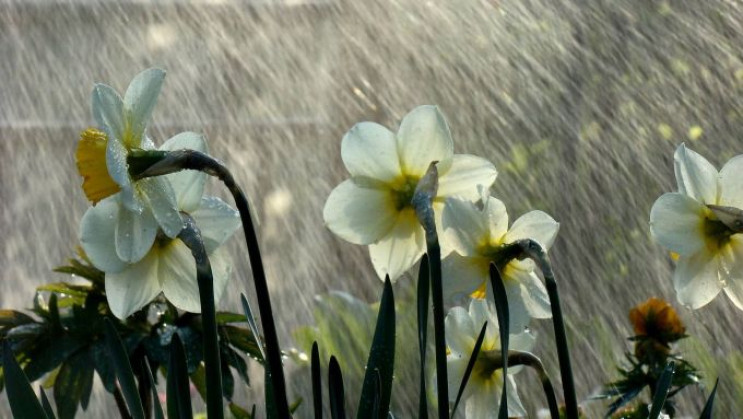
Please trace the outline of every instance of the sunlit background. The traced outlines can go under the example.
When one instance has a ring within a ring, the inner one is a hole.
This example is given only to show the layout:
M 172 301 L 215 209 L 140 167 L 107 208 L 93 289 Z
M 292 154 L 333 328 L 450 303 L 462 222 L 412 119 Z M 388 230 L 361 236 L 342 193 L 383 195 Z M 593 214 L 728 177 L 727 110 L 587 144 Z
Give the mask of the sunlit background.
M 332 0 L 104 2 L 81 0 L 3 0 L 0 7 L 0 308 L 29 308 L 36 286 L 67 279 L 50 271 L 75 253 L 79 220 L 87 206 L 73 158 L 79 131 L 91 125 L 90 94 L 94 82 L 106 82 L 122 92 L 132 77 L 147 66 L 163 67 L 168 73 L 149 131 L 157 144 L 185 129 L 205 133 L 213 155 L 225 161 L 253 201 L 282 347 L 306 351 L 295 338 L 298 326 L 313 324 L 314 297 L 338 289 L 371 304 L 382 291 L 364 247 L 345 243 L 323 227 L 322 206 L 331 189 L 347 177 L 340 156 L 340 138 L 356 122 L 370 120 L 395 129 L 404 115 L 418 104 L 438 104 L 448 119 L 458 153 L 477 154 L 492 160 L 500 171 L 492 192 L 507 204 L 512 219 L 531 209 L 545 210 L 562 224 L 552 253 L 564 302 L 579 400 L 595 416 L 605 408 L 605 402 L 588 400 L 605 382 L 619 378 L 614 368 L 630 348 L 628 309 L 652 296 L 668 299 L 678 308 L 691 336 L 679 349 L 703 371 L 705 388 L 687 388 L 679 411 L 697 417 L 714 380 L 719 374 L 718 417 L 735 418 L 743 411 L 743 313 L 722 295 L 697 312 L 679 306 L 671 282 L 672 260 L 649 236 L 648 213 L 658 195 L 675 189 L 671 155 L 680 142 L 708 157 L 718 167 L 743 149 L 743 5 L 731 0 L 596 0 L 388 1 Z M 250 270 L 240 233 L 231 243 L 236 272 L 221 307 L 239 312 L 239 292 L 253 296 Z M 405 369 L 415 372 L 414 364 L 399 367 L 392 409 L 401 418 L 416 416 L 418 387 L 406 385 Z M 537 349 L 554 380 L 560 381 L 550 322 L 536 322 Z M 297 417 L 309 417 L 308 370 L 288 359 L 290 398 L 305 397 Z M 533 375 L 524 371 L 517 377 L 531 417 L 547 404 Z M 116 412 L 112 401 L 99 385 L 85 417 L 106 417 Z M 249 389 L 238 386 L 241 401 L 261 403 L 259 374 Z M 341 360 L 345 375 L 363 374 L 363 365 Z M 402 296 L 413 285 L 412 276 L 400 279 L 394 289 Z M 5 394 L 0 397 L 0 417 L 10 415 Z M 349 406 L 355 406 L 358 393 L 348 392 Z M 221 185 L 214 183 L 211 190 L 223 196 Z

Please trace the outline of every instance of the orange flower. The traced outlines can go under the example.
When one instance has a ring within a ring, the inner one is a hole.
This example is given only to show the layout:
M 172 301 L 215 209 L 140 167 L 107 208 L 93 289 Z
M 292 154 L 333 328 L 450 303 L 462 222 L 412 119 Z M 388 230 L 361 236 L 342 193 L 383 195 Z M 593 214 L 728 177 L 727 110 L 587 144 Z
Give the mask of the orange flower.
M 636 336 L 653 339 L 664 345 L 674 342 L 682 338 L 685 333 L 685 328 L 680 319 L 677 313 L 671 305 L 664 301 L 653 297 L 631 309 L 629 313 L 629 319 L 633 325 Z

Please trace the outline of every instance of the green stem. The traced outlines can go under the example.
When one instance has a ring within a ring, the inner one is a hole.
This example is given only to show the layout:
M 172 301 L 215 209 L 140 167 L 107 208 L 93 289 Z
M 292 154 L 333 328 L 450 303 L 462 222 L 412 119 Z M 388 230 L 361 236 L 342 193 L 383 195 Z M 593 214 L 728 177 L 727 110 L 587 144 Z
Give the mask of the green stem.
M 564 321 L 556 282 L 550 261 L 546 253 L 539 243 L 530 239 L 518 241 L 518 243 L 525 255 L 534 260 L 541 271 L 544 277 L 548 294 L 550 301 L 557 348 L 564 393 L 567 418 L 571 419 L 578 419 L 579 413 L 572 370 Z
M 437 383 L 438 409 L 438 415 L 440 419 L 449 418 L 448 372 L 447 371 L 445 329 L 441 265 L 441 252 L 436 229 L 434 213 L 432 202 L 437 193 L 438 177 L 436 162 L 432 162 L 424 176 L 418 183 L 411 202 L 417 217 L 425 232 L 428 260 L 430 269 L 431 291 L 433 306 L 434 335 Z
M 278 415 L 282 419 L 291 417 L 289 409 L 279 343 L 273 317 L 269 292 L 261 257 L 260 250 L 247 199 L 227 168 L 215 159 L 203 153 L 192 150 L 180 150 L 170 152 L 163 158 L 139 173 L 130 173 L 134 179 L 163 175 L 187 169 L 201 171 L 220 179 L 232 194 L 240 214 L 247 245 L 250 262 L 253 272 L 257 300 L 265 339 L 269 373 Z M 128 161 L 136 159 L 131 156 Z
M 202 318 L 204 338 L 204 358 L 206 374 L 207 410 L 207 416 L 211 419 L 220 419 L 224 417 L 224 411 L 222 401 L 222 377 L 215 308 L 212 269 L 199 231 L 194 221 L 190 216 L 184 215 L 185 226 L 178 236 L 191 251 L 196 263 L 197 276 L 202 314 Z

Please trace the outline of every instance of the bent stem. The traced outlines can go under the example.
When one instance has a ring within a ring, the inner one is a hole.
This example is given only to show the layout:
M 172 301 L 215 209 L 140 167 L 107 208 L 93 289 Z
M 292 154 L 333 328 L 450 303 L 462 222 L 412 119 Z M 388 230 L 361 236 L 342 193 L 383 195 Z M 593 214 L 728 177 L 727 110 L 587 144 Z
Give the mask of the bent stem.
M 435 220 L 432 202 L 437 193 L 438 177 L 436 162 L 432 162 L 423 178 L 419 182 L 411 202 L 415 210 L 417 217 L 425 232 L 432 293 L 436 368 L 438 407 L 438 415 L 440 419 L 448 418 L 449 412 L 448 379 L 446 355 L 446 347 L 444 327 L 444 313 L 441 266 L 441 252 L 436 229 Z
M 270 379 L 278 416 L 283 419 L 291 417 L 289 409 L 279 343 L 273 318 L 270 298 L 258 242 L 247 199 L 227 168 L 217 160 L 206 154 L 192 150 L 178 150 L 169 152 L 155 151 L 148 151 L 140 153 L 130 153 L 127 160 L 130 165 L 130 174 L 135 179 L 164 175 L 184 170 L 197 170 L 218 178 L 223 182 L 233 196 L 240 215 L 247 245 L 250 263 L 253 273 L 259 311 L 261 318 L 266 346 L 268 375 Z
M 222 404 L 222 377 L 215 308 L 212 270 L 201 235 L 192 217 L 184 214 L 185 226 L 177 236 L 191 251 L 196 263 L 197 279 L 201 304 L 204 339 L 204 357 L 206 374 L 207 414 L 208 418 L 220 419 L 224 417 L 224 412 Z
M 525 255 L 534 261 L 542 272 L 544 277 L 551 306 L 555 336 L 564 394 L 567 417 L 577 419 L 579 414 L 574 382 L 565 328 L 556 281 L 554 275 L 550 261 L 548 256 L 540 244 L 533 240 L 529 239 L 525 239 L 517 242 Z

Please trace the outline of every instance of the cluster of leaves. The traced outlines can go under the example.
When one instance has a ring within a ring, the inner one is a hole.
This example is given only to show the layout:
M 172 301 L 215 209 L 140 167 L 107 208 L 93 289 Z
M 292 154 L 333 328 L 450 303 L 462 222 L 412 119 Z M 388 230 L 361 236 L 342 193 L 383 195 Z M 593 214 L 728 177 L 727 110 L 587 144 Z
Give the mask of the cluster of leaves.
M 691 364 L 676 354 L 670 354 L 662 360 L 656 358 L 655 362 L 648 363 L 639 360 L 635 355 L 627 353 L 626 358 L 630 368 L 617 368 L 622 378 L 607 385 L 603 392 L 595 397 L 600 398 L 612 398 L 617 397 L 609 406 L 607 416 L 613 415 L 638 397 L 648 387 L 652 398 L 658 390 L 658 384 L 669 362 L 673 362 L 674 369 L 663 409 L 669 416 L 673 417 L 676 411 L 672 397 L 688 386 L 698 384 L 701 378 L 697 369 Z M 635 416 L 619 416 L 631 418 Z
M 180 312 L 166 301 L 155 301 L 123 322 L 111 314 L 106 301 L 103 273 L 85 262 L 71 260 L 68 266 L 59 267 L 57 271 L 86 279 L 89 283 L 80 285 L 61 282 L 39 286 L 30 314 L 12 310 L 0 310 L 0 341 L 8 341 L 29 382 L 44 378 L 44 388 L 52 388 L 59 418 L 73 418 L 79 406 L 86 410 L 90 397 L 94 374 L 97 373 L 105 389 L 115 397 L 120 409 L 124 405 L 106 342 L 104 325 L 107 320 L 113 324 L 125 347 L 134 375 L 139 383 L 138 391 L 146 409 L 153 404 L 153 383 L 147 378 L 149 370 L 166 372 L 170 353 L 170 346 L 173 336 L 177 335 L 183 344 L 188 374 L 191 383 L 204 399 L 206 391 L 203 355 L 201 315 Z M 217 318 L 224 399 L 229 402 L 232 410 L 241 411 L 232 401 L 235 385 L 233 369 L 245 383 L 249 384 L 245 354 L 262 364 L 263 357 L 251 330 L 235 324 L 245 322 L 245 315 L 233 313 L 217 313 Z M 3 375 L 0 369 L 0 391 L 3 391 Z

